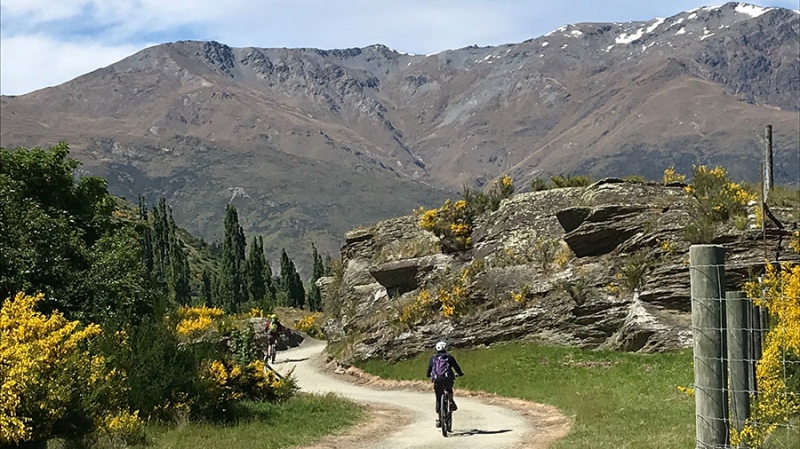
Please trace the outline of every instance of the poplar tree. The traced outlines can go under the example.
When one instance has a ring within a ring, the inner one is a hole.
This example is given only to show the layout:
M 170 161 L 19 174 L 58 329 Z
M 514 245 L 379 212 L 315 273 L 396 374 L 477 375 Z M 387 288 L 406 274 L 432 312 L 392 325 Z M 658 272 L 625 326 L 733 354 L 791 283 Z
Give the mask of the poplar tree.
M 312 249 L 313 253 L 312 255 L 313 263 L 312 276 L 310 282 L 310 289 L 308 295 L 308 309 L 314 311 L 319 311 L 322 303 L 321 292 L 316 283 L 318 279 L 319 279 L 325 275 L 325 269 L 323 260 L 316 247 L 312 242 Z
M 187 258 L 176 232 L 177 227 L 173 218 L 171 208 L 166 204 L 166 200 L 162 197 L 152 211 L 151 231 L 146 232 L 150 234 L 145 240 L 150 240 L 151 254 L 147 256 L 148 264 L 153 266 L 151 272 L 157 284 L 173 304 L 183 305 L 188 304 L 191 298 L 190 277 L 190 270 Z
M 266 262 L 263 246 L 263 238 L 254 236 L 251 241 L 249 256 L 247 260 L 247 279 L 249 298 L 251 302 L 260 302 L 266 299 L 266 282 L 264 278 L 264 269 Z
M 245 250 L 246 243 L 243 228 L 239 225 L 237 210 L 229 204 L 226 208 L 226 214 L 224 224 L 224 235 L 219 274 L 219 287 L 218 306 L 228 313 L 235 313 L 239 311 L 241 303 L 246 301 L 248 297 L 245 275 L 246 271 Z
M 208 269 L 204 269 L 202 273 L 201 298 L 205 306 L 210 307 L 214 305 L 215 299 L 213 293 L 212 280 L 211 275 Z
M 299 275 L 293 262 L 288 256 L 284 248 L 282 249 L 281 256 L 281 266 L 280 283 L 281 290 L 286 294 L 288 306 L 302 308 L 305 304 L 305 290 Z

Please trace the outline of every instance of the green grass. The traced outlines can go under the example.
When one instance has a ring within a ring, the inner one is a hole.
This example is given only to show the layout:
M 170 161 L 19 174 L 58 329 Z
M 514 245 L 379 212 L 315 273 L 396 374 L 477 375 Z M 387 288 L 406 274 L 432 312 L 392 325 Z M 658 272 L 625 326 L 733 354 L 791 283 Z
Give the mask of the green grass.
M 140 448 L 199 449 L 233 448 L 238 449 L 276 449 L 299 445 L 307 445 L 325 436 L 347 428 L 359 422 L 364 416 L 362 409 L 354 403 L 333 395 L 314 395 L 302 394 L 282 404 L 243 402 L 237 421 L 228 425 L 201 423 L 187 423 L 174 426 L 152 425 L 147 427 L 147 445 Z
M 690 350 L 665 354 L 642 355 L 603 351 L 588 351 L 571 348 L 546 347 L 533 344 L 506 344 L 490 348 L 453 352 L 467 375 L 457 381 L 457 387 L 490 392 L 556 406 L 574 421 L 571 432 L 556 445 L 555 449 L 623 448 L 638 449 L 690 448 L 695 444 L 694 399 L 677 390 L 677 386 L 688 386 L 693 382 L 692 355 Z M 382 377 L 402 379 L 419 379 L 424 373 L 429 353 L 413 359 L 395 364 L 374 360 L 358 363 L 363 370 Z

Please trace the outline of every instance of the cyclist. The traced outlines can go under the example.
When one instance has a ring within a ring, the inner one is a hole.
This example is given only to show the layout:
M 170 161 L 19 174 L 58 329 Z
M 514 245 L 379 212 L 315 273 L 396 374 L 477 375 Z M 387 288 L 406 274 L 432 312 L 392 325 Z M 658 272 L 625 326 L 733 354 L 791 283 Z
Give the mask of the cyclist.
M 426 377 L 430 377 L 433 383 L 436 399 L 436 413 L 438 414 L 440 407 L 440 401 L 442 393 L 447 390 L 451 399 L 451 412 L 458 409 L 453 399 L 453 391 L 454 379 L 456 375 L 463 376 L 464 374 L 454 356 L 446 352 L 447 348 L 447 344 L 443 341 L 438 341 L 435 346 L 436 353 L 430 358 L 427 370 Z M 442 425 L 437 417 L 436 424 L 437 428 Z
M 271 314 L 266 324 L 265 329 L 267 336 L 267 359 L 271 358 L 274 364 L 275 354 L 269 351 L 276 351 L 276 346 L 280 334 L 285 333 L 286 329 L 279 320 L 277 314 Z

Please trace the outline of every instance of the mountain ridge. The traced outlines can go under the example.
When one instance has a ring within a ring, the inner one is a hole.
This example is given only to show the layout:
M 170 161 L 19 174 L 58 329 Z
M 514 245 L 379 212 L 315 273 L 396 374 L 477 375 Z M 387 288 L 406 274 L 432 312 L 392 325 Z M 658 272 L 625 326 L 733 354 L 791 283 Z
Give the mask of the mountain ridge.
M 561 173 L 589 173 L 596 176 L 638 174 L 654 179 L 670 164 L 686 173 L 693 163 L 725 165 L 734 178 L 756 180 L 762 144 L 757 140 L 765 124 L 773 124 L 777 181 L 798 183 L 800 140 L 797 117 L 800 110 L 800 14 L 793 10 L 729 3 L 680 13 L 669 18 L 623 23 L 585 23 L 569 25 L 520 43 L 449 50 L 431 55 L 411 55 L 378 44 L 363 48 L 335 50 L 232 47 L 216 42 L 183 41 L 155 46 L 61 85 L 20 96 L 0 98 L 0 144 L 38 147 L 66 139 L 87 170 L 108 175 L 112 192 L 124 196 L 168 196 L 180 224 L 210 240 L 218 236 L 225 202 L 240 202 L 248 233 L 284 232 L 274 245 L 317 232 L 326 242 L 319 248 L 334 253 L 347 228 L 406 213 L 418 205 L 431 206 L 463 186 L 480 187 L 506 172 L 519 181 Z M 363 196 L 350 200 L 347 186 L 329 186 L 345 178 L 366 192 L 381 184 L 385 195 L 368 207 Z M 327 204 L 349 210 L 377 207 L 377 212 L 345 213 L 332 225 Z M 298 219 L 286 215 L 293 203 L 301 213 L 300 228 L 289 233 L 280 223 Z M 280 214 L 269 212 L 264 204 L 286 204 Z M 236 188 L 258 198 L 231 197 Z M 197 199 L 181 210 L 177 198 Z M 301 192 L 316 182 L 324 186 L 316 191 Z M 287 170 L 303 179 L 289 183 Z M 269 186 L 261 185 L 264 178 L 280 178 Z M 315 206 L 303 204 L 316 195 Z

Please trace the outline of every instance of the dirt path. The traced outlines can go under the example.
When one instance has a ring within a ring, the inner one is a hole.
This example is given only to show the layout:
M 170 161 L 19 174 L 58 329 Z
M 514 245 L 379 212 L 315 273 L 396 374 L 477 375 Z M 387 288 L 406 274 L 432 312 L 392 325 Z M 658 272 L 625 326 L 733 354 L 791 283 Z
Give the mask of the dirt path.
M 368 403 L 374 415 L 365 424 L 358 426 L 346 435 L 333 436 L 315 445 L 314 449 L 361 447 L 375 449 L 410 449 L 439 448 L 482 449 L 488 448 L 527 449 L 545 449 L 569 430 L 569 420 L 552 407 L 482 394 L 469 398 L 457 390 L 456 394 L 459 410 L 454 413 L 452 437 L 444 438 L 435 426 L 434 396 L 429 386 L 421 382 L 384 382 L 368 376 L 358 379 L 343 375 L 338 376 L 325 370 L 321 361 L 325 343 L 308 338 L 300 347 L 279 353 L 275 367 L 281 374 L 293 369 L 302 391 L 318 393 L 332 392 L 360 403 Z

